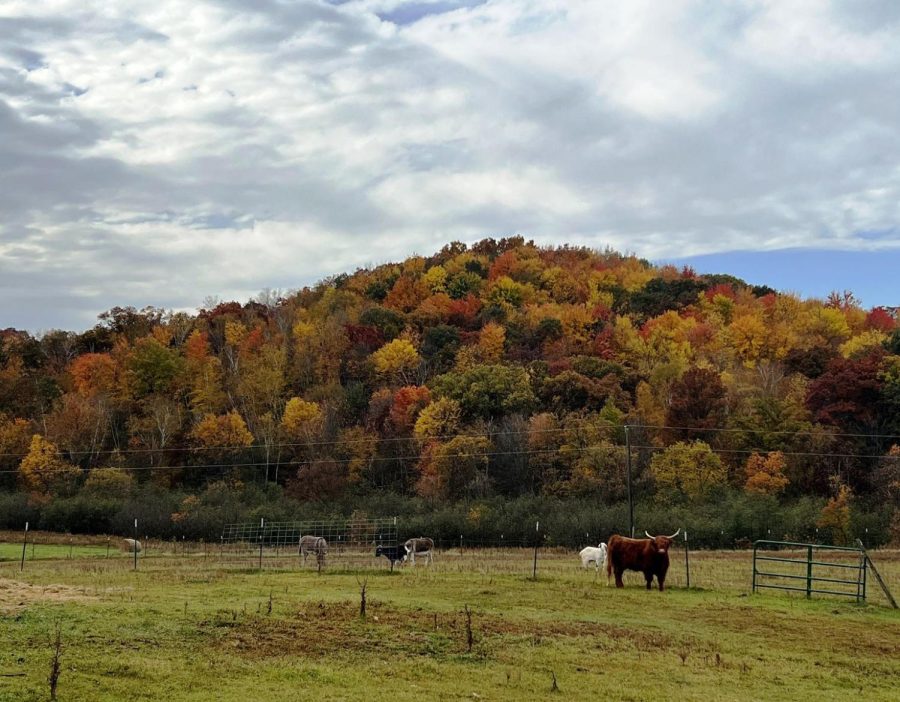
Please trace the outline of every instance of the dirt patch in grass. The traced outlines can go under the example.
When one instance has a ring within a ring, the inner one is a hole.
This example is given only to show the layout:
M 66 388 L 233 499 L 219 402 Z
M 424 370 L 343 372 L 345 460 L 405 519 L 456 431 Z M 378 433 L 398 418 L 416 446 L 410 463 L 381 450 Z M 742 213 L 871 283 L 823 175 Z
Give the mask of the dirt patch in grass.
M 91 596 L 81 589 L 62 585 L 34 585 L 4 578 L 0 578 L 0 614 L 6 615 L 15 613 L 34 603 L 57 602 L 64 602 L 91 599 Z
M 289 655 L 320 656 L 339 654 L 373 654 L 381 657 L 394 654 L 411 656 L 424 655 L 435 657 L 468 654 L 478 657 L 488 656 L 495 642 L 517 640 L 534 645 L 561 638 L 585 639 L 601 650 L 617 650 L 628 649 L 646 652 L 669 648 L 679 643 L 664 633 L 655 630 L 576 621 L 511 621 L 499 616 L 474 612 L 472 626 L 476 644 L 471 652 L 467 648 L 465 615 L 461 612 L 430 612 L 422 610 L 405 610 L 381 603 L 369 603 L 367 619 L 360 619 L 357 604 L 350 602 L 328 603 L 308 603 L 287 618 L 243 614 L 236 611 L 220 612 L 214 618 L 200 623 L 201 630 L 216 637 L 219 645 L 246 658 L 263 658 Z

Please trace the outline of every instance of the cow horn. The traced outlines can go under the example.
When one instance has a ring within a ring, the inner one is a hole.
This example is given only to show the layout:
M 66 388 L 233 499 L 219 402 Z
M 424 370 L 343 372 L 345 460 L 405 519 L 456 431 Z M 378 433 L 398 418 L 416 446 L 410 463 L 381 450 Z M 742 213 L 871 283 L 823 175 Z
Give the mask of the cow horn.
M 678 536 L 678 535 L 681 531 L 681 528 L 679 528 L 675 533 L 668 537 L 668 538 L 673 539 Z
M 645 529 L 645 533 L 648 538 L 652 539 L 656 538 L 655 537 L 651 535 Z

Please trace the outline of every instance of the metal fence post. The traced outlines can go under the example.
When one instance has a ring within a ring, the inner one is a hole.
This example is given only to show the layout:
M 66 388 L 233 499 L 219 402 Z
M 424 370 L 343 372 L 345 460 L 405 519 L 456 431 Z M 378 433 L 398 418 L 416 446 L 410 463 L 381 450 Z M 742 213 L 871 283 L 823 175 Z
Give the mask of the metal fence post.
M 685 529 L 684 536 L 685 559 L 686 573 L 686 585 L 688 589 L 691 587 L 690 582 L 689 552 L 688 535 L 687 531 Z
M 812 586 L 812 574 L 813 548 L 811 544 L 807 549 L 807 556 L 806 595 L 807 599 L 811 598 Z
M 26 552 L 28 532 L 29 528 L 29 522 L 26 521 L 24 532 L 23 544 L 21 562 L 20 566 L 20 570 L 24 570 L 24 565 Z
M 134 570 L 137 570 L 138 564 L 138 520 L 136 517 L 134 520 L 134 541 L 133 550 L 134 566 Z
M 536 534 L 534 550 L 533 567 L 533 579 L 536 580 L 537 566 L 538 551 L 539 539 L 539 520 L 536 523 Z
M 259 549 L 259 570 L 262 571 L 263 542 L 263 538 L 264 518 L 261 518 L 260 523 Z
M 757 588 L 757 555 L 758 543 L 754 541 L 753 548 L 752 573 L 752 593 L 756 594 Z

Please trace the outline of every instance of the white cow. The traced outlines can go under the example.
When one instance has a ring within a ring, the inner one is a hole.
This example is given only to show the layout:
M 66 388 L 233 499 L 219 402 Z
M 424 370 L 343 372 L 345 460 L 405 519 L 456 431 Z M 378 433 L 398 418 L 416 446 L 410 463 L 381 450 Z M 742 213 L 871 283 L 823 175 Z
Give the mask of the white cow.
M 605 566 L 607 555 L 607 543 L 600 543 L 598 547 L 587 547 L 581 550 L 579 554 L 582 562 L 583 568 L 587 568 L 589 564 L 593 562 L 598 572 L 601 568 Z

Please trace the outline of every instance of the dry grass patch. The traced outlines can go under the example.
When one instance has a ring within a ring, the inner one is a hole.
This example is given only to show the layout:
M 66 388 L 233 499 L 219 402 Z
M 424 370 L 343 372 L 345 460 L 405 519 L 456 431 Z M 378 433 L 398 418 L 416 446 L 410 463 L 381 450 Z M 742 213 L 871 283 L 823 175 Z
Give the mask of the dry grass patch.
M 37 603 L 82 601 L 94 599 L 85 589 L 56 584 L 44 585 L 33 585 L 15 580 L 0 578 L 0 614 L 7 615 L 14 614 L 24 609 L 30 604 Z

